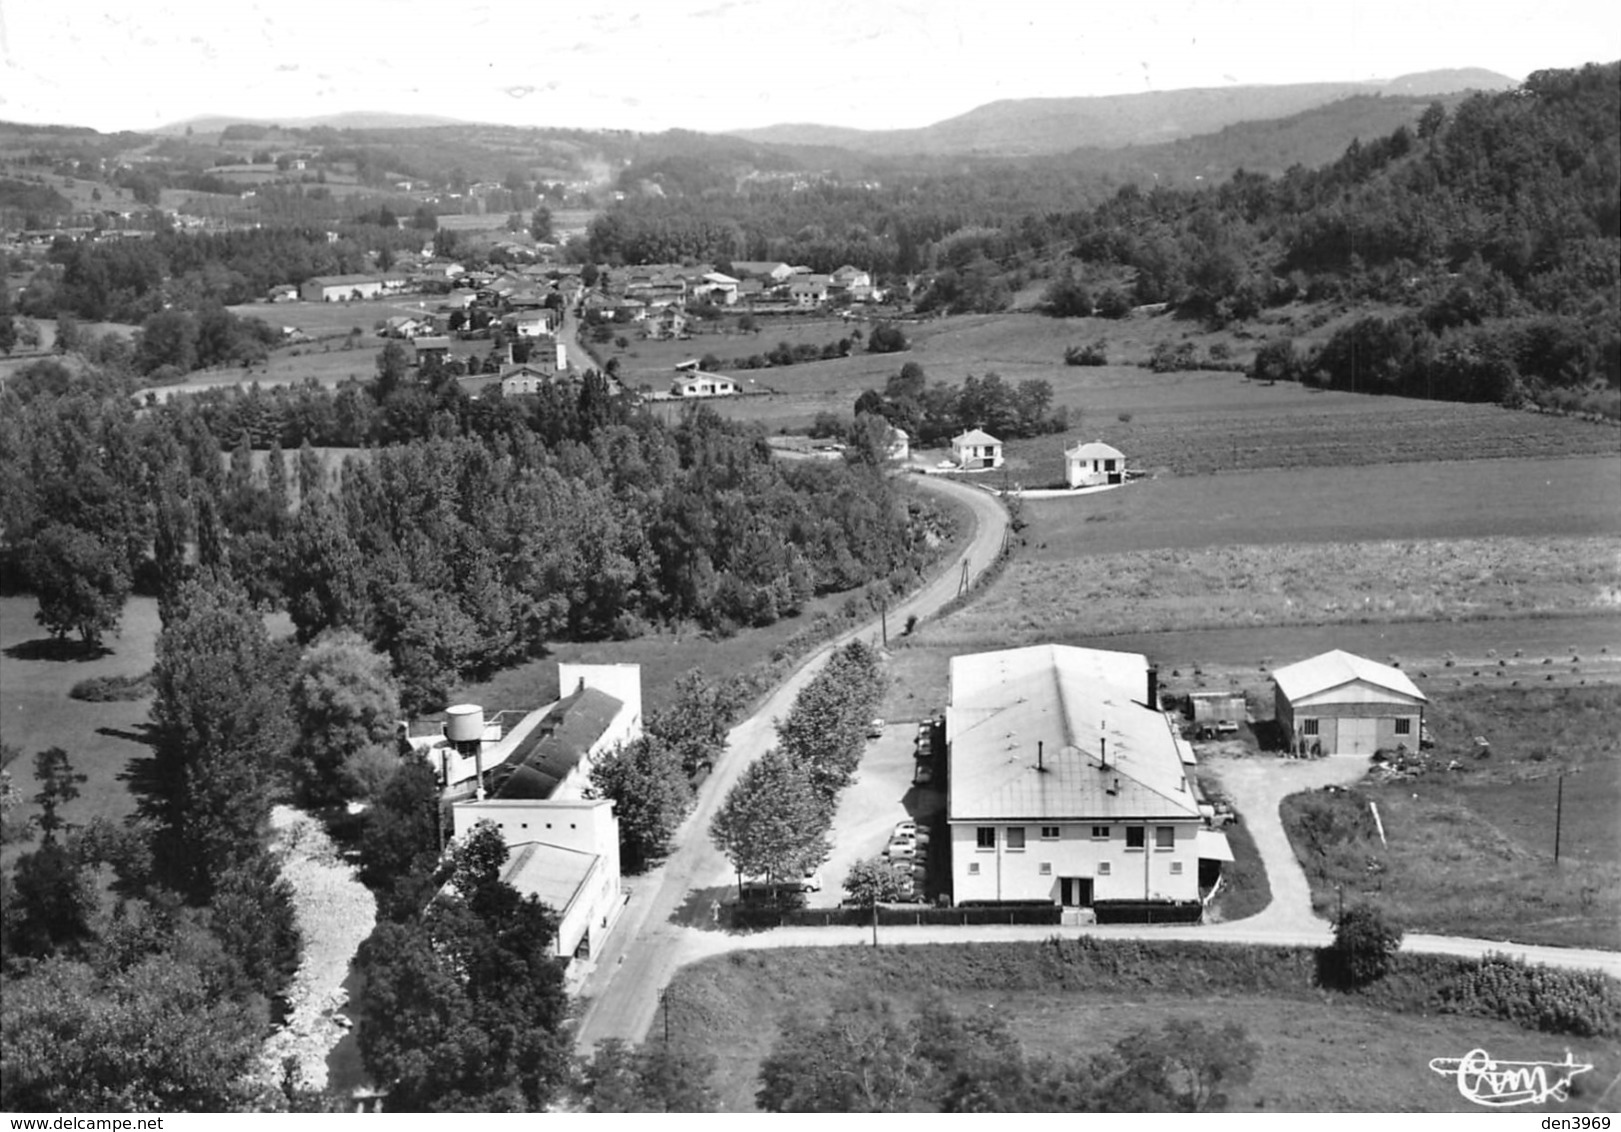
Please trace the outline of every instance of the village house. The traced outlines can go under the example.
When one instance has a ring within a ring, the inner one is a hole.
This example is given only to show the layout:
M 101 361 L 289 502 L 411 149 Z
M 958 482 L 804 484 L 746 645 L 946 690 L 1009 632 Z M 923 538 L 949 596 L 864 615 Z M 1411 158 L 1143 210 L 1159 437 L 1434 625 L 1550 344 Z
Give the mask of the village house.
M 815 307 L 827 301 L 829 290 L 829 276 L 814 274 L 802 274 L 794 277 L 789 284 L 788 291 L 790 300 L 798 307 Z
M 979 429 L 964 432 L 951 440 L 950 444 L 958 467 L 965 470 L 976 469 L 995 469 L 1003 464 L 1003 446 L 1001 441 Z
M 1276 720 L 1296 753 L 1331 755 L 1370 755 L 1380 749 L 1393 750 L 1400 745 L 1419 748 L 1427 699 L 1408 676 L 1399 669 L 1340 650 L 1335 650 L 1273 671 Z
M 305 281 L 298 290 L 302 299 L 308 302 L 339 302 L 369 299 L 403 290 L 408 282 L 405 276 L 390 274 L 367 275 L 363 274 L 312 277 Z
M 1065 450 L 1066 482 L 1072 488 L 1122 484 L 1125 476 L 1125 458 L 1120 451 L 1100 441 L 1093 441 Z
M 1142 655 L 1055 645 L 1041 645 L 951 658 L 946 716 L 948 820 L 953 894 L 958 905 L 1048 902 L 1077 910 L 1092 910 L 1100 919 L 1197 918 L 1201 915 L 1201 862 L 1207 862 L 1204 887 L 1212 885 L 1221 862 L 1233 860 L 1223 835 L 1209 828 L 1193 773 L 1194 755 L 1169 717 L 1157 709 L 1157 674 Z
M 731 261 L 732 274 L 741 280 L 757 280 L 768 288 L 787 282 L 794 270 L 786 263 L 774 261 Z
M 534 339 L 555 337 L 557 312 L 546 309 L 528 309 L 507 314 L 502 321 L 506 329 L 517 337 Z
M 673 306 L 666 306 L 651 314 L 645 320 L 646 334 L 649 339 L 658 340 L 676 339 L 688 337 L 689 318 L 681 308 Z
M 718 272 L 707 272 L 702 274 L 696 282 L 691 285 L 691 294 L 693 299 L 706 301 L 717 305 L 726 306 L 736 305 L 738 298 L 739 280 Z
M 886 458 L 893 462 L 905 462 L 910 459 L 910 436 L 906 431 L 894 426 L 890 426 L 887 433 L 888 440 L 886 451 Z
M 416 363 L 420 365 L 432 359 L 442 363 L 447 360 L 451 349 L 451 339 L 446 336 L 420 335 L 411 340 L 416 353 Z
M 722 396 L 734 395 L 741 392 L 741 388 L 737 382 L 729 378 L 696 370 L 683 371 L 672 383 L 671 392 L 673 396 L 684 398 Z

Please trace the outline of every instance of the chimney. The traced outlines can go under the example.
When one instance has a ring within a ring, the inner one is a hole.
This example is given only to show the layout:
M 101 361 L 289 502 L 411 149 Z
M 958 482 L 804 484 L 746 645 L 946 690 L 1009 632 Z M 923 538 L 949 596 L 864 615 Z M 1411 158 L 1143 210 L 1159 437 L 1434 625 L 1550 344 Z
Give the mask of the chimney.
M 1044 771 L 1044 742 L 1038 739 L 1038 771 Z
M 1156 666 L 1149 666 L 1147 670 L 1147 705 L 1151 710 L 1158 711 L 1160 707 L 1158 695 L 1158 682 L 1159 674 Z
M 1107 739 L 1106 735 L 1100 735 L 1100 759 L 1101 769 L 1107 769 L 1108 765 L 1107 760 Z

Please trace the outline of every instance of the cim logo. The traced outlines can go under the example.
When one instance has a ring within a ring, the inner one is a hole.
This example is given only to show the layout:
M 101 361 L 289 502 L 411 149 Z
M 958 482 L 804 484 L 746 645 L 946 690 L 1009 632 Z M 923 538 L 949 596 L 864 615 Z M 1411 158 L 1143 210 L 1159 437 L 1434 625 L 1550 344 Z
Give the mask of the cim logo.
M 1474 1103 L 1487 1107 L 1508 1107 L 1568 1100 L 1570 1082 L 1576 1075 L 1593 1069 L 1592 1064 L 1576 1063 L 1568 1049 L 1564 1062 L 1500 1061 L 1493 1058 L 1484 1050 L 1476 1048 L 1461 1058 L 1436 1058 L 1429 1062 L 1430 1068 L 1440 1075 L 1454 1077 L 1460 1095 Z

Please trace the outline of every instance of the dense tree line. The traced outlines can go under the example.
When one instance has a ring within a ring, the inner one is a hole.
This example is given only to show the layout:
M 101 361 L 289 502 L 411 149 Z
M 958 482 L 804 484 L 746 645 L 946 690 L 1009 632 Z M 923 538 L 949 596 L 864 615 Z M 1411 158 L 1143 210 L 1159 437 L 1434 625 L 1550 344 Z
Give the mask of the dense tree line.
M 1071 426 L 1068 406 L 1052 406 L 1052 385 L 1044 379 L 1028 379 L 1012 386 L 992 371 L 979 378 L 970 374 L 957 387 L 944 382 L 929 383 L 922 365 L 910 361 L 887 380 L 884 392 L 865 391 L 853 405 L 858 424 L 865 415 L 879 416 L 890 424 L 906 431 L 914 441 L 925 446 L 939 445 L 965 430 L 980 428 L 1001 439 L 1022 438 L 1063 431 Z
M 759 436 L 698 408 L 672 428 L 608 395 L 600 379 L 588 379 L 580 390 L 509 402 L 468 401 L 450 381 L 432 392 L 421 382 L 379 380 L 330 394 L 309 390 L 180 401 L 136 412 L 118 379 L 31 370 L 0 394 L 0 463 L 7 550 L 43 599 L 42 616 L 59 635 L 76 629 L 92 640 L 110 629 L 122 596 L 135 586 L 170 600 L 189 575 L 216 569 L 228 571 L 254 600 L 286 608 L 306 644 L 328 629 L 353 628 L 390 658 L 407 710 L 440 704 L 450 685 L 536 654 L 553 640 L 636 636 L 651 624 L 691 622 L 720 634 L 794 615 L 814 595 L 875 584 L 900 588 L 916 576 L 944 519 L 869 466 L 776 463 Z M 389 442 L 329 470 L 306 445 L 291 459 L 277 442 L 306 426 L 324 440 L 325 421 L 345 439 L 378 437 Z M 52 587 L 60 570 L 73 569 L 81 601 L 64 603 Z M 255 462 L 254 420 L 271 449 Z M 239 430 L 228 462 L 220 459 L 227 428 Z
M 840 790 L 851 781 L 861 757 L 870 720 L 882 694 L 880 660 L 874 648 L 858 640 L 833 651 L 820 672 L 798 693 L 787 717 L 776 722 L 778 745 L 752 762 L 726 797 L 711 825 L 710 837 L 733 865 L 739 877 L 788 882 L 820 865 L 828 854 L 827 836 Z

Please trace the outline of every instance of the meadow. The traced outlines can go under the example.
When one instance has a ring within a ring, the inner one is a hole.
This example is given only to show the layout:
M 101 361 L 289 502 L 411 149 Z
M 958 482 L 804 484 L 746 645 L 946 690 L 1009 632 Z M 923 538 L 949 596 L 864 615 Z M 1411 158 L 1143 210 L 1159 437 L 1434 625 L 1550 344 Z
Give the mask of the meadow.
M 1372 899 L 1408 930 L 1568 946 L 1621 948 L 1621 744 L 1613 725 L 1621 709 L 1621 687 L 1475 689 L 1436 699 L 1429 717 L 1439 740 L 1426 769 L 1414 777 L 1390 778 L 1376 770 L 1354 791 L 1294 795 L 1282 807 L 1285 824 L 1312 886 L 1313 904 L 1324 913 L 1334 907 L 1339 895 Z M 1490 756 L 1477 757 L 1472 745 L 1477 734 L 1490 742 Z M 1377 804 L 1384 831 L 1382 839 L 1367 806 Z M 1555 862 L 1556 811 L 1560 858 Z
M 1338 995 L 1314 989 L 1293 953 L 1237 948 L 1157 955 L 1153 943 L 1135 948 L 1118 971 L 1058 982 L 1038 958 L 1045 944 L 961 944 L 735 952 L 679 971 L 666 994 L 672 1042 L 704 1048 L 718 1059 L 717 1084 L 722 1111 L 754 1111 L 759 1067 L 785 1021 L 793 1016 L 820 1018 L 851 1003 L 870 1003 L 906 1022 L 932 1000 L 943 999 L 960 1013 L 993 1015 L 1005 1021 L 1028 1053 L 1099 1053 L 1130 1032 L 1186 1017 L 1215 1028 L 1237 1019 L 1260 1049 L 1253 1081 L 1231 1091 L 1230 1112 L 1480 1111 L 1428 1067 L 1429 1059 L 1479 1049 L 1524 1051 L 1505 1056 L 1560 1060 L 1568 1046 L 1597 1066 L 1569 1102 L 1525 1111 L 1601 1111 L 1600 1093 L 1621 1069 L 1621 1052 L 1611 1040 L 1580 1041 L 1525 1030 L 1504 1021 L 1400 1010 L 1389 998 Z

